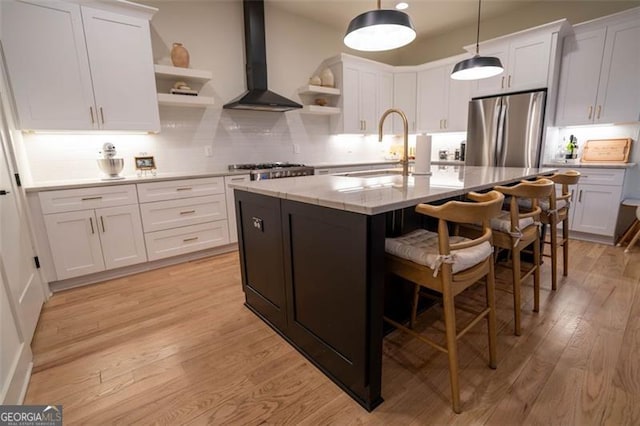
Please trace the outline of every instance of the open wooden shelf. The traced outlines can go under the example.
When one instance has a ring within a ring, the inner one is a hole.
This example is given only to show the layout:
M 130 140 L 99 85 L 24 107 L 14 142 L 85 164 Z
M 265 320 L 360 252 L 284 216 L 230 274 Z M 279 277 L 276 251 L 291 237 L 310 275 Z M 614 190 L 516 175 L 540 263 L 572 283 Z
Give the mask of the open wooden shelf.
M 205 83 L 213 78 L 211 71 L 177 67 L 155 64 L 155 73 L 158 78 L 169 79 L 173 79 L 177 78 L 200 83 Z
M 325 115 L 329 115 L 340 114 L 341 110 L 340 108 L 328 106 L 308 105 L 304 105 L 300 112 L 303 113 L 310 114 Z
M 214 105 L 214 97 L 198 96 L 193 96 L 172 94 L 162 93 L 158 93 L 158 101 L 159 105 L 164 106 L 198 107 L 202 108 Z
M 328 87 L 313 85 L 306 85 L 299 89 L 298 93 L 302 95 L 312 95 L 321 94 L 325 95 L 336 96 L 340 95 L 340 90 L 336 88 Z

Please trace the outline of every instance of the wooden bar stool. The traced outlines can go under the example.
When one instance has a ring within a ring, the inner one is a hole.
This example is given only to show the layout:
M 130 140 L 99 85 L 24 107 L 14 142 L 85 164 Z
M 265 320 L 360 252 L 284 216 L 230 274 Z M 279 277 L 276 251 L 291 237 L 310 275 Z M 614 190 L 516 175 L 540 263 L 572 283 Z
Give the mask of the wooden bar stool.
M 640 239 L 640 200 L 636 199 L 625 199 L 622 204 L 629 206 L 636 206 L 636 218 L 632 224 L 628 229 L 620 240 L 620 244 L 623 244 L 629 238 L 631 238 L 629 243 L 625 250 L 625 253 L 628 253 L 632 248 Z
M 512 251 L 513 294 L 514 301 L 514 331 L 516 335 L 521 335 L 521 282 L 533 274 L 534 278 L 534 312 L 539 312 L 540 284 L 540 239 L 539 224 L 541 209 L 539 205 L 539 199 L 549 199 L 554 188 L 554 182 L 548 179 L 540 179 L 533 182 L 524 181 L 512 187 L 498 186 L 493 189 L 511 197 L 509 203 L 509 211 L 503 211 L 501 215 L 490 222 L 493 230 L 493 242 L 494 246 Z M 533 267 L 522 276 L 521 272 L 521 261 L 520 252 L 529 245 L 533 245 Z M 528 199 L 531 208 L 526 212 L 520 212 L 520 204 L 522 199 Z
M 561 185 L 561 191 L 559 196 L 556 191 L 552 191 L 548 200 L 540 200 L 540 206 L 542 210 L 540 220 L 543 225 L 543 230 L 540 242 L 550 244 L 550 254 L 552 270 L 552 289 L 557 290 L 557 267 L 558 247 L 562 247 L 563 253 L 563 276 L 568 276 L 569 262 L 569 216 L 571 193 L 569 186 L 578 184 L 580 176 L 580 172 L 574 170 L 570 170 L 549 176 L 541 177 L 541 179 L 548 179 L 552 181 L 557 185 Z M 546 226 L 550 227 L 550 242 L 545 240 Z M 558 240 L 558 224 L 562 223 L 562 239 Z M 544 249 L 541 254 L 545 257 Z
M 496 368 L 496 328 L 494 268 L 492 254 L 490 220 L 499 214 L 504 198 L 498 191 L 492 191 L 485 194 L 469 193 L 468 198 L 476 202 L 451 201 L 439 206 L 421 204 L 416 207 L 416 212 L 439 219 L 437 234 L 420 228 L 398 238 L 387 238 L 385 243 L 387 271 L 415 284 L 410 324 L 409 328 L 389 318 L 383 318 L 395 327 L 416 337 L 448 355 L 451 393 L 453 411 L 457 413 L 461 412 L 458 372 L 457 340 L 466 333 L 483 318 L 487 318 L 488 328 L 490 367 Z M 414 331 L 413 326 L 415 322 L 419 295 L 421 286 L 442 294 L 446 340 L 444 346 Z M 480 312 L 472 311 L 477 316 L 458 332 L 456 327 L 454 297 L 483 277 L 486 277 L 486 307 Z M 482 233 L 477 239 L 471 239 L 449 235 L 448 222 L 455 223 L 482 223 Z

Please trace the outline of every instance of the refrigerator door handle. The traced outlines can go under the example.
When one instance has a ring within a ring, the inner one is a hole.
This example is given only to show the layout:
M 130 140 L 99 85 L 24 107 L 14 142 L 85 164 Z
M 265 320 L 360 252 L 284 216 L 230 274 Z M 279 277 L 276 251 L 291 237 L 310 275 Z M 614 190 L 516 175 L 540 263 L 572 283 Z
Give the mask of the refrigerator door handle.
M 497 131 L 497 135 L 495 155 L 495 166 L 506 166 L 507 142 L 507 135 L 506 128 L 507 124 L 508 102 L 507 97 L 502 97 L 498 103 L 496 104 L 498 109 Z

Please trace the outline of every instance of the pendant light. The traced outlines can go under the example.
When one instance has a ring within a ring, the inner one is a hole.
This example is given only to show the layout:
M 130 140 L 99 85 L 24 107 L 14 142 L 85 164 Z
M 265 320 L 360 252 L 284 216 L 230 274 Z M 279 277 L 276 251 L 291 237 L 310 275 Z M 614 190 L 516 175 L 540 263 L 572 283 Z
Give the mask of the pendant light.
M 353 49 L 363 51 L 383 51 L 398 48 L 406 45 L 412 42 L 416 37 L 416 32 L 408 15 L 400 10 L 385 9 L 381 9 L 381 5 L 380 0 L 377 0 L 378 9 L 369 11 L 356 16 L 349 24 L 344 40 L 345 45 Z
M 451 76 L 452 79 L 459 80 L 477 80 L 495 76 L 501 74 L 504 70 L 499 58 L 495 57 L 487 57 L 479 55 L 480 14 L 481 8 L 481 0 L 478 0 L 478 16 L 477 27 L 476 50 L 476 54 L 471 58 L 458 62 L 453 69 Z

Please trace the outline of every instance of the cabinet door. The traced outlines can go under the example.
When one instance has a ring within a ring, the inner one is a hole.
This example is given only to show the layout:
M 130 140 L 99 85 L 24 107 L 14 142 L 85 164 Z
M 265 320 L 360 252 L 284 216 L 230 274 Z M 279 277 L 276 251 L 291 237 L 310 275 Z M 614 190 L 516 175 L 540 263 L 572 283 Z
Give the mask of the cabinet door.
M 609 236 L 614 235 L 617 218 L 617 212 L 621 197 L 621 186 L 580 184 L 577 189 L 575 208 L 571 229 L 576 231 Z M 612 212 L 612 207 L 615 212 Z
M 598 94 L 598 98 L 594 121 L 603 123 L 640 121 L 640 20 L 608 27 Z
M 359 77 L 359 108 L 361 117 L 360 118 L 363 122 L 363 131 L 366 133 L 377 133 L 378 116 L 376 116 L 377 110 L 377 88 L 376 90 L 377 77 L 375 72 L 361 69 Z
M 444 130 L 444 122 L 448 110 L 447 85 L 445 81 L 449 76 L 445 74 L 449 68 L 448 66 L 429 69 L 419 72 L 417 77 L 418 95 L 417 103 L 418 125 L 418 129 L 422 132 L 428 132 Z
M 509 47 L 508 66 L 508 74 L 504 85 L 506 91 L 511 92 L 534 89 L 544 88 L 548 86 L 547 81 L 550 57 L 551 39 L 551 34 L 543 34 L 530 37 L 516 38 L 512 40 Z
M 496 76 L 479 80 L 475 83 L 474 92 L 474 96 L 481 96 L 497 94 L 504 92 L 506 90 L 508 59 L 509 47 L 507 43 L 497 44 L 499 45 L 487 46 L 481 46 L 480 53 L 483 56 L 498 57 L 506 71 Z
M 563 44 L 563 57 L 561 66 L 556 119 L 556 125 L 574 125 L 591 123 L 593 119 L 605 39 L 606 27 L 591 31 L 581 32 L 565 37 Z
M 228 186 L 230 183 L 247 182 L 251 179 L 249 175 L 243 175 L 241 176 L 225 176 L 224 180 L 226 191 L 226 202 L 227 216 L 229 231 L 229 243 L 236 243 L 238 240 L 237 224 L 235 208 L 235 201 L 234 190 Z
M 142 227 L 138 205 L 129 205 L 96 210 L 97 227 L 99 232 L 104 260 L 106 269 L 111 269 L 146 262 L 147 258 Z
M 84 25 L 99 122 L 103 130 L 128 130 L 159 131 L 159 115 L 149 25 L 147 20 L 112 13 L 82 6 L 82 16 Z
M 359 87 L 360 74 L 359 70 L 345 66 L 343 70 L 343 80 L 342 95 L 343 99 L 342 118 L 343 122 L 342 133 L 362 133 L 362 123 L 360 110 Z
M 407 117 L 408 123 L 408 130 L 413 134 L 416 130 L 416 102 L 417 88 L 416 73 L 398 73 L 394 75 L 394 107 L 403 111 Z M 393 116 L 393 130 L 394 134 L 402 134 L 403 130 L 403 126 L 401 118 L 397 114 Z
M 60 280 L 102 271 L 105 269 L 95 215 L 93 210 L 43 215 L 58 280 Z
M 41 1 L 20 2 L 16 1 L 3 1 L 1 5 L 2 9 L 2 43 L 20 122 L 20 128 L 42 130 L 90 130 L 97 127 L 90 73 L 80 11 L 80 7 L 76 4 L 59 2 Z
M 462 132 L 467 130 L 469 102 L 471 98 L 471 81 L 454 80 L 450 78 L 451 71 L 454 66 L 450 66 L 446 68 L 445 78 L 448 83 L 448 117 L 445 126 L 447 131 L 453 131 Z
M 380 72 L 377 76 L 378 83 L 377 84 L 377 98 L 378 104 L 376 117 L 381 117 L 386 110 L 393 107 L 394 103 L 394 77 L 392 73 L 384 72 Z M 390 119 L 384 122 L 383 133 L 385 134 L 393 134 L 393 123 Z

